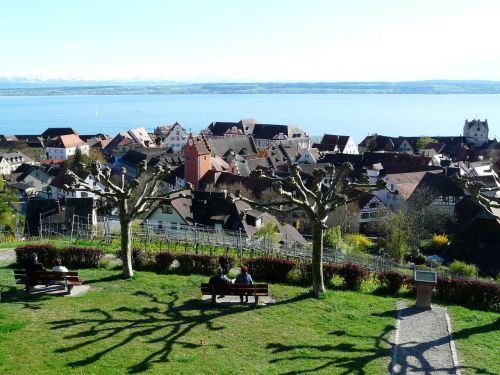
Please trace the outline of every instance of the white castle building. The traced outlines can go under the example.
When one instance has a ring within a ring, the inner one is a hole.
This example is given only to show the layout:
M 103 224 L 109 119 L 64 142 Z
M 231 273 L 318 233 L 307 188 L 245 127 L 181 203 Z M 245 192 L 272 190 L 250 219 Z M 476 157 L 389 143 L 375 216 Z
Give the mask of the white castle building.
M 487 143 L 489 139 L 488 138 L 488 133 L 489 131 L 487 119 L 483 120 L 475 119 L 470 121 L 466 120 L 464 126 L 463 134 L 466 139 L 467 144 L 474 146 L 481 146 Z

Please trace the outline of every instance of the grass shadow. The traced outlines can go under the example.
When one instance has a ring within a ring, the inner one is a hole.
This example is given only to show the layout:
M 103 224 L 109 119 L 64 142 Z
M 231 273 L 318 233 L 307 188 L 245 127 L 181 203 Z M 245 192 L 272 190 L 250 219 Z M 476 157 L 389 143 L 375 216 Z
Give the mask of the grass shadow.
M 202 326 L 211 331 L 219 331 L 226 328 L 221 324 L 224 317 L 245 313 L 254 309 L 271 308 L 277 305 L 294 303 L 309 297 L 309 295 L 302 295 L 267 306 L 242 305 L 238 304 L 230 306 L 208 305 L 197 299 L 192 299 L 182 302 L 176 292 L 170 292 L 165 295 L 160 296 L 144 291 L 132 293 L 135 297 L 148 299 L 148 307 L 134 308 L 125 306 L 109 311 L 99 308 L 90 309 L 81 311 L 83 317 L 66 319 L 49 322 L 50 330 L 63 332 L 68 328 L 80 328 L 79 332 L 63 337 L 69 340 L 78 340 L 78 342 L 58 349 L 56 353 L 78 352 L 82 348 L 94 346 L 103 347 L 97 343 L 110 342 L 109 346 L 84 358 L 67 363 L 71 367 L 84 367 L 92 364 L 102 359 L 105 355 L 139 340 L 145 344 L 160 344 L 158 349 L 153 351 L 140 361 L 128 368 L 128 373 L 139 373 L 150 370 L 157 363 L 169 361 L 172 352 L 175 347 L 189 349 L 203 353 L 208 345 L 216 349 L 223 349 L 223 345 L 218 343 L 209 345 L 202 340 L 198 343 L 189 342 L 186 336 L 197 327 Z

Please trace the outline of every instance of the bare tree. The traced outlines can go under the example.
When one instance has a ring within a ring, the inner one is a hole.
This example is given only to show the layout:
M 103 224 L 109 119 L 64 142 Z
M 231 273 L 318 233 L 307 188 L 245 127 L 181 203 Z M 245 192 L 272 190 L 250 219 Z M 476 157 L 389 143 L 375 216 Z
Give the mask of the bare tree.
M 132 221 L 154 209 L 160 200 L 167 201 L 187 197 L 187 195 L 180 192 L 187 189 L 192 190 L 192 186 L 178 190 L 165 193 L 161 192 L 160 183 L 173 169 L 168 165 L 157 165 L 152 173 L 146 174 L 147 168 L 144 161 L 138 164 L 136 177 L 127 183 L 125 167 L 121 169 L 118 175 L 118 181 L 113 182 L 111 168 L 102 166 L 100 162 L 96 161 L 91 164 L 89 170 L 95 182 L 86 183 L 72 171 L 68 169 L 66 174 L 70 181 L 67 187 L 74 190 L 79 189 L 95 194 L 100 197 L 117 205 L 119 210 L 119 218 L 121 229 L 121 249 L 123 256 L 123 274 L 125 278 L 133 277 L 131 239 L 131 231 Z M 104 186 L 104 191 L 99 185 Z
M 469 192 L 473 200 L 479 204 L 483 207 L 488 211 L 492 213 L 492 208 L 500 209 L 500 198 L 497 193 L 500 192 L 500 187 L 488 188 L 485 187 L 483 182 L 474 180 L 470 178 L 466 177 L 462 177 L 457 175 L 453 175 L 452 178 L 461 188 Z
M 261 170 L 252 171 L 252 177 L 258 177 L 270 182 L 278 198 L 265 202 L 257 202 L 241 195 L 237 195 L 234 199 L 240 199 L 256 207 L 279 213 L 301 210 L 306 214 L 312 225 L 313 239 L 312 261 L 313 291 L 317 298 L 325 291 L 323 275 L 323 238 L 327 220 L 330 213 L 349 202 L 357 199 L 357 194 L 353 194 L 353 190 L 375 188 L 375 186 L 369 185 L 367 176 L 361 180 L 354 183 L 347 178 L 353 168 L 350 163 L 344 163 L 337 171 L 333 166 L 329 165 L 314 170 L 311 183 L 306 185 L 301 174 L 300 166 L 295 163 L 289 163 L 290 173 L 287 177 L 278 176 L 273 170 L 265 173 Z M 386 185 L 380 180 L 378 188 L 382 188 Z

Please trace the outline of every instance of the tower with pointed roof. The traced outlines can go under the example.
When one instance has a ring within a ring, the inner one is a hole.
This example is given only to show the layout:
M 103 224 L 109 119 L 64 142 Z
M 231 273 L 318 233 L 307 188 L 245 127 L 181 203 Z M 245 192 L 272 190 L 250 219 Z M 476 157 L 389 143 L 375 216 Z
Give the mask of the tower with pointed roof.
M 185 165 L 185 181 L 191 183 L 196 188 L 198 188 L 198 184 L 200 180 L 211 168 L 211 151 L 206 139 L 202 136 L 194 136 L 190 133 L 187 140 L 187 142 L 184 147 Z

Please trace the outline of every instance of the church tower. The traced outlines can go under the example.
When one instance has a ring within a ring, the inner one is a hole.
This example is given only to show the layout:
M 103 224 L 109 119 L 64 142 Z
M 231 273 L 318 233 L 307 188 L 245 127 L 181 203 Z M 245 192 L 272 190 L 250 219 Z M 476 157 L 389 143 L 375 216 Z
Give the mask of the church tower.
M 211 153 L 209 145 L 203 135 L 197 137 L 189 134 L 184 150 L 185 162 L 185 180 L 193 185 L 196 190 L 199 186 L 199 180 L 211 169 Z

